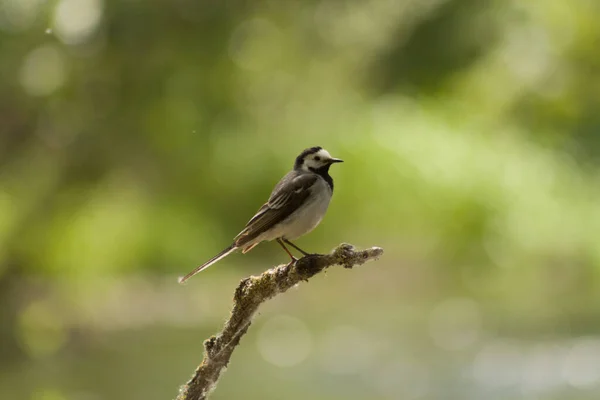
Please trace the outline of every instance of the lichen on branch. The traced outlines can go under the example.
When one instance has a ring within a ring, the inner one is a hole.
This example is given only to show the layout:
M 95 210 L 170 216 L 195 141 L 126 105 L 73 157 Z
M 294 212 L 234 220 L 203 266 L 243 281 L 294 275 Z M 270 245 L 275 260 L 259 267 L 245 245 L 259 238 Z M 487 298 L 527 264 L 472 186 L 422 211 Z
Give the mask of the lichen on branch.
M 204 400 L 215 387 L 222 372 L 227 365 L 234 350 L 238 345 L 242 336 L 246 333 L 259 306 L 264 302 L 304 281 L 331 266 L 340 265 L 347 269 L 377 258 L 383 254 L 383 248 L 374 247 L 364 250 L 358 251 L 350 244 L 341 244 L 331 253 L 326 255 L 316 254 L 307 255 L 291 264 L 277 266 L 268 270 L 257 276 L 253 276 L 243 279 L 235 291 L 233 307 L 229 318 L 226 322 L 222 331 L 204 342 L 205 351 L 203 360 L 188 383 L 181 387 L 177 400 Z

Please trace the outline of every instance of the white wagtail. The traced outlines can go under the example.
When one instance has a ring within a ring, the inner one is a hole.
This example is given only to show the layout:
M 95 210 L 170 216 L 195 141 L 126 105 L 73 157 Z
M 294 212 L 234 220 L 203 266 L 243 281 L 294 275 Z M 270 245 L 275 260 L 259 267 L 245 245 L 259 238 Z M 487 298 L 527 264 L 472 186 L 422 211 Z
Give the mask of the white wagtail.
M 231 245 L 203 264 L 197 267 L 185 276 L 179 279 L 180 284 L 238 249 L 242 249 L 242 253 L 246 253 L 261 242 L 266 241 L 276 240 L 291 258 L 291 263 L 297 260 L 284 244 L 289 244 L 304 255 L 309 254 L 289 241 L 299 237 L 313 230 L 321 221 L 328 207 L 333 191 L 334 186 L 332 177 L 328 174 L 331 164 L 344 161 L 333 157 L 326 150 L 319 147 L 313 147 L 304 150 L 296 159 L 293 170 L 286 174 L 274 188 L 269 199 L 248 222 L 245 227 L 235 238 Z

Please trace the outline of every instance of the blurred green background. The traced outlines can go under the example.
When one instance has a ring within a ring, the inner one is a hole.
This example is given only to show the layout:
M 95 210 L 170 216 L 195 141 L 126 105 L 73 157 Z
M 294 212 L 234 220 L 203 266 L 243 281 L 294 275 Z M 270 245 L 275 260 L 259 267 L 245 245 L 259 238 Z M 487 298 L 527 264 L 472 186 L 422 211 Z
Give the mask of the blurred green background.
M 600 3 L 596 0 L 381 0 L 377 1 L 57 0 L 0 0 L 0 398 L 41 400 L 172 399 L 202 358 L 202 340 L 219 330 L 230 308 L 233 291 L 240 279 L 287 260 L 276 244 L 263 244 L 247 255 L 235 254 L 180 287 L 176 279 L 229 244 L 303 148 L 320 145 L 347 162 L 331 169 L 337 188 L 326 219 L 314 232 L 296 243 L 310 251 L 327 252 L 341 242 L 386 248 L 384 258 L 351 271 L 335 269 L 266 304 L 237 350 L 212 399 L 482 399 L 591 400 L 600 398 L 600 163 Z

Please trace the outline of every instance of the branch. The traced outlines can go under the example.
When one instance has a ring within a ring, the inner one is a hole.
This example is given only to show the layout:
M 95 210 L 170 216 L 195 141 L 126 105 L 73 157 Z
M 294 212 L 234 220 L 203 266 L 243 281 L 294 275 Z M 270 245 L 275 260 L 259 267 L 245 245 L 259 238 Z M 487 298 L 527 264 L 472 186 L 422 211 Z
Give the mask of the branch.
M 230 317 L 226 322 L 222 331 L 204 342 L 205 351 L 203 360 L 188 383 L 181 387 L 180 392 L 176 400 L 204 400 L 216 386 L 221 373 L 227 366 L 234 350 L 250 326 L 252 318 L 261 304 L 277 295 L 286 291 L 302 281 L 306 281 L 313 276 L 331 266 L 336 265 L 341 265 L 345 268 L 351 268 L 377 258 L 383 254 L 383 248 L 374 247 L 361 251 L 355 251 L 354 247 L 348 244 L 341 244 L 329 255 L 312 254 L 303 257 L 293 264 L 281 265 L 263 272 L 260 276 L 253 276 L 243 279 L 235 291 L 233 307 Z

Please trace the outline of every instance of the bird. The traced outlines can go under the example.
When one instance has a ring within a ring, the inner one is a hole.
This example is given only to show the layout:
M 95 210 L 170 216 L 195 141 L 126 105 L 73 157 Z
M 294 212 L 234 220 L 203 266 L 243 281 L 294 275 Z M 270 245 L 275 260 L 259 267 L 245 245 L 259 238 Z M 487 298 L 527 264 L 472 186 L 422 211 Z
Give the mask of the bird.
M 292 170 L 285 175 L 274 187 L 267 202 L 263 204 L 229 246 L 207 261 L 194 269 L 184 276 L 179 278 L 179 283 L 183 283 L 193 276 L 240 249 L 243 255 L 262 242 L 275 240 L 283 249 L 291 259 L 290 264 L 296 262 L 297 258 L 287 248 L 286 243 L 304 255 L 310 255 L 291 242 L 313 230 L 321 221 L 327 210 L 333 193 L 334 183 L 329 171 L 332 164 L 344 162 L 340 159 L 332 157 L 328 151 L 319 146 L 304 149 L 296 158 Z

